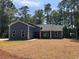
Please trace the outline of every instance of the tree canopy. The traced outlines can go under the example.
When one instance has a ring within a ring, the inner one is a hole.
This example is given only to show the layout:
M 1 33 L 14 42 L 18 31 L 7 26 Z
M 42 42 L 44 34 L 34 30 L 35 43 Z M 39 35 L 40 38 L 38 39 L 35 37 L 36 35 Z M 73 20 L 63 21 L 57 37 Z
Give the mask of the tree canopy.
M 9 32 L 6 30 L 8 29 L 8 25 L 11 20 L 11 19 L 14 15 L 14 10 L 16 9 L 13 3 L 11 2 L 13 1 L 7 0 L 0 0 L 0 36 L 2 37 L 6 35 L 5 32 Z
M 34 14 L 32 15 L 29 13 L 30 11 L 28 6 L 24 6 L 18 9 L 17 10 L 14 4 L 13 4 L 11 0 L 0 0 L 0 37 L 5 36 L 6 36 L 6 32 L 8 32 L 8 24 L 9 24 L 14 21 L 19 20 L 20 20 L 27 23 L 38 24 L 52 24 L 59 25 L 63 25 L 68 28 L 72 27 L 72 28 L 76 27 L 76 29 L 79 25 L 79 0 L 62 0 L 58 5 L 58 10 L 51 10 L 54 8 L 52 8 L 50 3 L 45 4 L 43 9 L 41 9 L 35 10 Z

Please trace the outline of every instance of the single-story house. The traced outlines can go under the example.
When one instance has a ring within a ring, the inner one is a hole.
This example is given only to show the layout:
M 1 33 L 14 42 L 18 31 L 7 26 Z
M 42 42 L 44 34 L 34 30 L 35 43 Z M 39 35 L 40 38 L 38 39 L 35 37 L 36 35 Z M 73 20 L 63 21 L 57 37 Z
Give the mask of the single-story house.
M 38 38 L 43 39 L 41 38 L 48 39 L 59 38 L 63 38 L 63 26 L 59 25 L 54 25 L 50 24 L 44 25 L 34 25 L 29 23 L 25 23 L 19 20 L 18 20 L 14 22 L 9 25 L 9 39 L 12 40 L 26 39 L 32 39 L 36 38 L 40 39 Z

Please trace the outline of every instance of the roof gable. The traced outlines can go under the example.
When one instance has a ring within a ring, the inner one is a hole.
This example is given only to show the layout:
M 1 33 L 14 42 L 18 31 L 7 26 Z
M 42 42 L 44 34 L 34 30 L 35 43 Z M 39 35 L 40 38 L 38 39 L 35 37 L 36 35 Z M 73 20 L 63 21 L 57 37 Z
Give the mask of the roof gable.
M 30 25 L 19 20 L 18 20 L 14 22 L 13 22 L 10 24 L 8 25 L 11 26 L 15 24 L 20 22 L 21 23 L 26 25 Z
M 33 27 L 38 27 L 38 26 L 28 23 L 23 22 L 19 20 L 18 20 L 14 22 L 13 21 L 10 25 L 9 23 L 9 27 L 15 24 L 20 22 L 21 23 L 25 25 L 27 25 Z

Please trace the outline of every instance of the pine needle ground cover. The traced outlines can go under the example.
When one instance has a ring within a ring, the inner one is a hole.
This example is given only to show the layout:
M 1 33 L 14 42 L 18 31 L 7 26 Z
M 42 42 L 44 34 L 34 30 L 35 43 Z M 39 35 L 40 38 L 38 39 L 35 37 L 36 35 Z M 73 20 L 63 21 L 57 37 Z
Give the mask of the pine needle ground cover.
M 22 58 L 20 59 L 79 59 L 79 44 L 78 40 L 76 41 L 77 40 L 67 39 L 62 39 L 58 40 L 60 39 L 56 39 L 52 40 L 54 39 L 49 40 L 48 38 L 48 40 L 42 39 L 41 40 L 35 39 L 37 40 L 32 40 L 18 41 L 4 41 L 0 42 L 0 47 L 1 51 L 4 51 L 12 55 L 9 57 L 13 56 L 15 57 L 16 56 L 20 58 L 18 59 Z M 2 54 L 4 57 L 6 56 Z M 15 58 L 13 59 L 17 59 L 19 58 Z

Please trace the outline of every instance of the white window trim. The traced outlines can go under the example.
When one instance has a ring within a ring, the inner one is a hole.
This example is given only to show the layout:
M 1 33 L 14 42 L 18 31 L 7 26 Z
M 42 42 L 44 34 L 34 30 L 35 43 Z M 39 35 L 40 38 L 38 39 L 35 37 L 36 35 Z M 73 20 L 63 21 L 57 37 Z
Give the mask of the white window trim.
M 16 35 L 16 31 L 17 30 L 14 30 L 12 31 L 12 37 L 15 37 Z M 14 31 L 15 31 L 15 33 L 13 33 Z
M 26 33 L 25 32 L 25 30 L 22 30 L 21 29 L 21 37 L 24 38 Z M 23 34 L 25 35 L 23 36 L 22 37 Z M 24 34 L 23 32 L 24 31 Z

